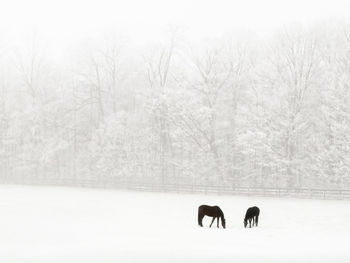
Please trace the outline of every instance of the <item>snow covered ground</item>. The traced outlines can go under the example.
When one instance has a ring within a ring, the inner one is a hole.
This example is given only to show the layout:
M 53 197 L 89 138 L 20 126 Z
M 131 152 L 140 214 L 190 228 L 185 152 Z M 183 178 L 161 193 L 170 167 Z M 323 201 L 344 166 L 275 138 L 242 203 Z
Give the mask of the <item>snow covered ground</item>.
M 61 262 L 87 263 L 94 262 L 108 263 L 115 262 L 276 262 L 350 262 L 350 201 L 340 201 L 279 199 L 256 197 L 217 196 L 132 192 L 110 190 L 80 189 L 57 187 L 4 186 L 0 187 L 0 263 L 22 262 L 39 263 Z M 225 213 L 227 229 L 208 228 L 211 219 L 205 218 L 204 223 L 206 227 L 200 228 L 197 224 L 197 209 L 200 204 L 219 205 Z M 255 205 L 260 206 L 261 213 L 258 228 L 244 229 L 243 218 L 246 208 Z

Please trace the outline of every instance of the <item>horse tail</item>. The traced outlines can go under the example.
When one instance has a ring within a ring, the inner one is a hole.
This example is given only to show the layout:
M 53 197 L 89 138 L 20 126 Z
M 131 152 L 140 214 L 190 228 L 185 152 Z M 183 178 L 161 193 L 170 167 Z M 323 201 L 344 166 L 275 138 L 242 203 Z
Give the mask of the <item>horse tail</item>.
M 257 215 L 258 217 L 260 213 L 260 209 L 258 208 L 257 208 Z
M 202 220 L 201 213 L 201 209 L 199 206 L 198 211 L 198 225 L 201 226 L 202 226 Z
M 255 222 L 256 226 L 258 226 L 258 219 L 260 214 L 260 210 L 258 207 L 257 209 L 256 218 L 255 216 L 256 220 L 256 224 Z

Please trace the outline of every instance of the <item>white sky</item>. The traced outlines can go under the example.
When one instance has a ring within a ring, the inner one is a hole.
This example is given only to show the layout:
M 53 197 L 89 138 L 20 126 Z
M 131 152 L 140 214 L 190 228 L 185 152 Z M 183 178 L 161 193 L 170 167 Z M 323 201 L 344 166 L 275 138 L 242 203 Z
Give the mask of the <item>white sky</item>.
M 297 23 L 307 24 L 316 20 L 348 18 L 350 13 L 350 0 L 243 0 L 239 1 L 231 0 L 143 0 L 54 0 L 25 0 L 21 1 L 11 0 L 0 0 L 0 31 L 10 34 L 18 34 L 34 30 L 40 34 L 57 42 L 68 42 L 75 41 L 83 37 L 91 36 L 97 32 L 114 28 L 126 33 L 135 41 L 145 42 L 157 38 L 160 34 L 165 32 L 169 25 L 178 25 L 184 28 L 189 36 L 196 38 L 207 37 L 220 35 L 233 29 L 251 30 L 261 34 L 272 31 L 276 28 L 285 25 Z

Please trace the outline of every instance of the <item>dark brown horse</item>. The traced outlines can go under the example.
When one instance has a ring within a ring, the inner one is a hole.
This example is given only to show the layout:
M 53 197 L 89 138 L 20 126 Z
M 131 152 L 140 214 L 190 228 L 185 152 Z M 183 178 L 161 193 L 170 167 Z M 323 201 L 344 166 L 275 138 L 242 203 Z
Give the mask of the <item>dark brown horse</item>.
M 249 226 L 251 229 L 251 224 L 253 221 L 253 227 L 255 223 L 255 225 L 258 226 L 258 220 L 260 212 L 259 208 L 255 206 L 247 209 L 246 214 L 244 220 L 244 228 L 245 226 L 246 228 L 249 221 Z
M 201 205 L 198 209 L 198 223 L 202 228 L 203 226 L 202 221 L 205 215 L 206 216 L 213 217 L 210 227 L 211 227 L 215 219 L 217 219 L 217 226 L 219 229 L 219 218 L 221 218 L 222 227 L 224 228 L 226 227 L 224 215 L 221 209 L 217 206 L 213 206 Z

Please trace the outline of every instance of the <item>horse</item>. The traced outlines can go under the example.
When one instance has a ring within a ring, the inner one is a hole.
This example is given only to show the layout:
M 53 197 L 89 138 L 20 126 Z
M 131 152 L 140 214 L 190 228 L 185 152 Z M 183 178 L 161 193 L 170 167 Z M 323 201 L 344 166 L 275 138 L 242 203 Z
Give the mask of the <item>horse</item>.
M 253 220 L 253 225 L 254 227 L 254 222 L 257 227 L 258 225 L 258 219 L 260 212 L 259 208 L 255 206 L 247 209 L 246 214 L 244 220 L 244 227 L 246 228 L 249 220 L 249 226 L 251 229 L 251 223 Z
M 217 226 L 219 229 L 219 218 L 221 218 L 221 220 L 222 226 L 225 230 L 226 224 L 223 212 L 222 211 L 218 206 L 214 206 L 202 205 L 198 207 L 198 222 L 199 226 L 203 227 L 202 221 L 204 216 L 206 216 L 213 217 L 210 227 L 211 227 L 215 219 L 217 219 Z

